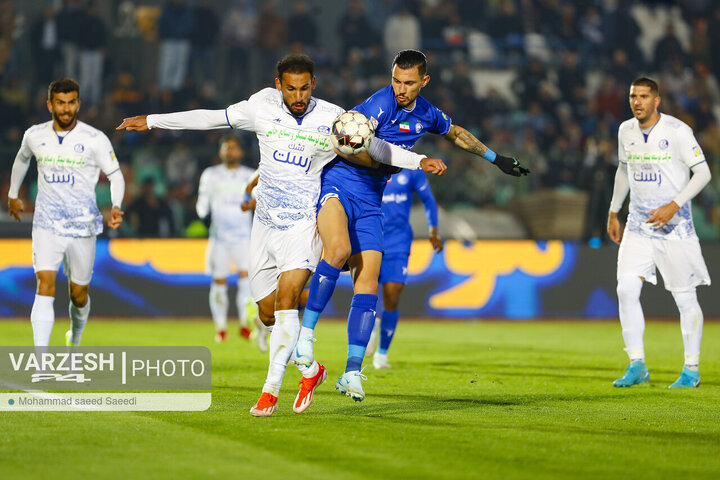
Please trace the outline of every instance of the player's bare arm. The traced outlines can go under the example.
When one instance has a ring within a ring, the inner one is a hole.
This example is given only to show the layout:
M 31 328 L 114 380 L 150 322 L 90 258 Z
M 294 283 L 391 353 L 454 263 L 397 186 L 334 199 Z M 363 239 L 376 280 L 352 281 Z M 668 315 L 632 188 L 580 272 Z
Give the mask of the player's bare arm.
M 485 158 L 495 165 L 508 175 L 516 176 L 527 175 L 531 171 L 523 165 L 514 157 L 508 157 L 494 153 L 471 133 L 462 127 L 453 124 L 448 131 L 443 137 L 450 142 L 468 152 Z
M 19 222 L 21 221 L 21 214 L 24 210 L 24 203 L 18 198 L 8 198 L 8 206 L 9 214 Z
M 131 117 L 123 119 L 123 121 L 115 130 L 141 131 L 145 131 L 149 130 L 147 122 L 147 115 Z

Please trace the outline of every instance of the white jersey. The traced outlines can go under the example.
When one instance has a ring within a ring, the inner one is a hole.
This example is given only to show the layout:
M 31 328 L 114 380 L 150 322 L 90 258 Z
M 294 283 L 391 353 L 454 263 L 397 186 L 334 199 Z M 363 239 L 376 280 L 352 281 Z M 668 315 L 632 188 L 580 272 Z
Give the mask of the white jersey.
M 83 237 L 98 235 L 103 231 L 102 217 L 97 206 L 95 192 L 100 170 L 108 176 L 120 168 L 109 139 L 104 133 L 81 121 L 77 121 L 76 126 L 61 137 L 55 132 L 52 121 L 30 127 L 25 133 L 18 155 L 23 161 L 29 161 L 32 156 L 36 157 L 38 173 L 38 192 L 33 220 L 33 228 L 49 230 L 60 236 Z
M 242 211 L 241 206 L 246 185 L 254 175 L 255 170 L 241 165 L 236 168 L 228 168 L 223 164 L 208 167 L 200 176 L 197 210 L 199 216 L 204 217 L 209 213 L 211 214 L 210 238 L 225 242 L 230 242 L 234 243 L 249 239 L 251 227 L 252 215 L 250 211 Z
M 645 222 L 651 217 L 649 212 L 671 202 L 690 180 L 690 168 L 706 161 L 705 157 L 689 126 L 675 117 L 662 113 L 659 120 L 646 135 L 641 131 L 638 120 L 634 118 L 626 121 L 620 125 L 618 133 L 618 153 L 619 161 L 627 164 L 630 190 L 630 201 L 627 228 L 644 236 L 653 238 L 674 239 L 696 238 L 691 209 L 691 201 L 686 202 L 666 225 L 660 230 Z
M 253 95 L 249 99 L 230 106 L 226 110 L 227 121 L 231 127 L 255 132 L 259 142 L 260 158 L 255 217 L 257 221 L 273 229 L 285 230 L 302 221 L 315 222 L 317 203 L 320 191 L 320 177 L 323 167 L 336 157 L 329 137 L 332 121 L 340 114 L 344 112 L 342 108 L 323 100 L 312 97 L 306 113 L 301 117 L 293 116 L 284 104 L 281 92 L 276 89 L 266 88 Z

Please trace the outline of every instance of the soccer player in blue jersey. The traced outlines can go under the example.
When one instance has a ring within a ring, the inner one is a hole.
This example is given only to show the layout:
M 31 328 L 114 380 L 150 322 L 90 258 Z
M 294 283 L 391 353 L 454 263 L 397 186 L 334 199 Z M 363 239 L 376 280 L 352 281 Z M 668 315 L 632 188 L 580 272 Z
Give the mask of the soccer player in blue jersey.
M 424 172 L 416 170 L 405 170 L 393 175 L 388 182 L 382 200 L 382 209 L 384 224 L 384 253 L 380 269 L 379 283 L 383 290 L 383 313 L 376 323 L 376 330 L 379 346 L 373 357 L 373 366 L 377 369 L 390 368 L 387 353 L 393 338 L 398 322 L 399 315 L 398 308 L 399 300 L 407 279 L 409 256 L 414 235 L 409 220 L 414 192 L 418 195 L 424 206 L 429 229 L 429 240 L 435 252 L 440 253 L 443 248 L 443 242 L 439 235 L 438 226 L 438 207 Z M 374 346 L 368 348 L 366 355 L 371 355 L 377 343 L 370 341 Z
M 346 370 L 336 384 L 336 389 L 357 401 L 364 400 L 361 367 L 363 358 L 375 321 L 379 272 L 384 249 L 381 205 L 383 192 L 388 178 L 387 172 L 375 169 L 351 167 L 344 159 L 336 159 L 325 167 L 317 219 L 319 232 L 324 244 L 324 256 L 313 277 L 300 335 L 296 348 L 297 364 L 311 364 L 314 360 L 313 349 L 314 329 L 320 315 L 331 297 L 341 269 L 348 262 L 353 280 L 354 293 L 348 318 L 348 348 Z M 374 124 L 376 137 L 407 149 L 412 148 L 418 139 L 427 132 L 438 134 L 462 149 L 482 157 L 495 164 L 505 173 L 516 176 L 526 175 L 530 172 L 516 159 L 496 154 L 465 129 L 452 123 L 450 117 L 420 96 L 420 90 L 430 81 L 425 55 L 415 50 L 405 50 L 397 53 L 392 66 L 392 83 L 374 94 L 354 109 L 365 114 Z

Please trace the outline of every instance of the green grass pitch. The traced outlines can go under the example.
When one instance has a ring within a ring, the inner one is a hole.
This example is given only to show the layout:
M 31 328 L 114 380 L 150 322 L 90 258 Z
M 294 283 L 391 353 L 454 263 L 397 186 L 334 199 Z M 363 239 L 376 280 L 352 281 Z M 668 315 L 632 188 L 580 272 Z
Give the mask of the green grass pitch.
M 701 366 L 702 384 L 699 389 L 676 391 L 666 389 L 682 369 L 682 341 L 678 322 L 648 322 L 645 340 L 651 384 L 615 390 L 610 382 L 622 374 L 626 361 L 618 322 L 402 322 L 389 356 L 394 369 L 378 372 L 367 366 L 366 400 L 359 404 L 334 392 L 334 383 L 344 367 L 346 342 L 344 322 L 321 321 L 317 329 L 316 357 L 328 367 L 329 377 L 316 393 L 313 406 L 301 416 L 291 411 L 300 375 L 293 365 L 288 368 L 277 411 L 272 418 L 252 418 L 248 411 L 258 397 L 266 373 L 267 357 L 236 335 L 220 346 L 212 341 L 213 329 L 210 321 L 90 321 L 83 339 L 84 345 L 209 345 L 213 356 L 213 403 L 206 412 L 21 412 L 0 414 L 0 478 L 101 478 L 144 479 L 164 478 L 319 479 L 567 478 L 720 479 L 720 324 L 708 322 L 705 327 Z M 0 321 L 0 340 L 5 346 L 31 343 L 30 325 L 20 321 Z M 58 320 L 51 343 L 61 345 L 68 320 Z

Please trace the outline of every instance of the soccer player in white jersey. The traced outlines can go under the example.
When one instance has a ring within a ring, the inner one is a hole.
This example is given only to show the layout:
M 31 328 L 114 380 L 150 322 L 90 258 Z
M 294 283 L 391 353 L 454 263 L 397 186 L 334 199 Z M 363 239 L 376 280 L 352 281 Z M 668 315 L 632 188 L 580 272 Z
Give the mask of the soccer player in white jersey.
M 66 333 L 66 345 L 78 346 L 90 312 L 89 284 L 92 278 L 96 238 L 103 230 L 102 217 L 96 203 L 95 189 L 101 169 L 110 181 L 112 208 L 108 224 L 113 230 L 121 226 L 123 213 L 120 208 L 124 193 L 124 180 L 110 141 L 104 133 L 76 119 L 80 106 L 79 85 L 72 79 L 60 79 L 52 82 L 48 89 L 47 107 L 52 116 L 52 120 L 29 128 L 25 133 L 12 168 L 8 202 L 9 213 L 19 221 L 24 208 L 18 194 L 32 157 L 36 157 L 38 173 L 38 192 L 33 219 L 32 237 L 33 265 L 37 280 L 37 290 L 30 316 L 35 346 L 48 346 L 54 322 L 55 277 L 62 261 L 69 280 L 71 330 Z
M 300 331 L 298 299 L 310 275 L 318 263 L 322 248 L 316 225 L 316 208 L 320 191 L 322 168 L 336 156 L 329 138 L 332 122 L 344 109 L 311 96 L 315 85 L 314 62 L 305 54 L 288 54 L 278 62 L 275 89 L 267 88 L 223 110 L 198 110 L 168 114 L 143 116 L 125 119 L 118 129 L 145 131 L 150 128 L 191 129 L 235 128 L 256 132 L 260 150 L 259 176 L 255 215 L 251 233 L 249 276 L 252 295 L 257 300 L 261 321 L 272 329 L 269 342 L 269 370 L 260 398 L 250 412 L 255 416 L 270 416 L 275 412 L 282 380 Z M 400 166 L 411 164 L 426 171 L 443 173 L 446 168 L 441 160 L 425 158 L 381 141 L 372 141 L 369 154 L 351 158 L 370 166 L 373 158 Z M 304 376 L 293 407 L 294 412 L 301 413 L 310 406 L 314 390 L 327 376 L 324 366 L 314 362 L 308 366 L 298 366 Z
M 624 375 L 613 383 L 617 387 L 626 387 L 647 382 L 650 378 L 644 359 L 644 317 L 640 301 L 640 295 L 644 280 L 656 285 L 656 267 L 661 272 L 665 288 L 670 291 L 678 307 L 684 347 L 685 364 L 680 376 L 669 388 L 697 387 L 701 381 L 698 369 L 703 322 L 703 313 L 697 300 L 696 289 L 697 285 L 710 285 L 710 279 L 693 225 L 690 200 L 698 194 L 710 180 L 710 169 L 690 127 L 676 118 L 658 111 L 660 100 L 658 84 L 648 77 L 640 77 L 631 84 L 629 99 L 634 118 L 620 124 L 618 135 L 618 152 L 619 162 L 609 214 L 607 232 L 613 241 L 620 244 L 617 270 L 619 313 L 623 336 L 630 363 Z M 629 215 L 624 233 L 617 216 L 629 191 L 630 195 Z
M 230 267 L 232 262 L 238 271 L 238 287 L 236 298 L 240 327 L 240 335 L 248 340 L 251 334 L 250 325 L 254 320 L 256 308 L 251 296 L 248 275 L 250 233 L 252 222 L 252 213 L 241 209 L 246 186 L 255 173 L 254 169 L 241 164 L 244 154 L 240 139 L 233 134 L 223 135 L 220 141 L 219 157 L 222 163 L 208 168 L 201 174 L 196 210 L 199 217 L 203 219 L 210 216 L 210 226 L 209 239 L 206 254 L 206 274 L 213 276 L 209 294 L 209 304 L 216 330 L 216 341 L 221 342 L 226 340 L 227 318 L 229 307 L 227 279 L 231 272 Z

